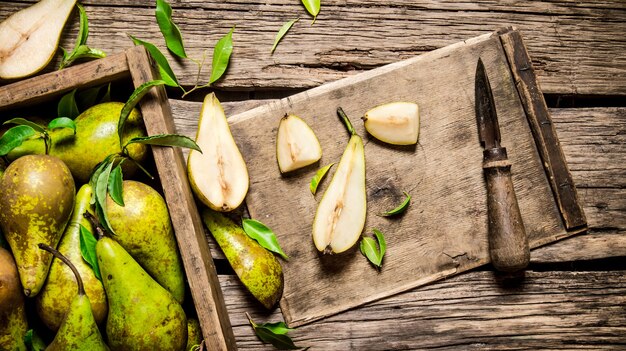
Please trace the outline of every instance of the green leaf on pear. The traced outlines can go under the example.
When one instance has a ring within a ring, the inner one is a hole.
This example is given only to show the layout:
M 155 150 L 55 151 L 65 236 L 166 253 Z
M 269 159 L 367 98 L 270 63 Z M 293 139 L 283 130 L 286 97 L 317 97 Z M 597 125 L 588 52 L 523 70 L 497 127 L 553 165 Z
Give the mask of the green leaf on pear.
M 106 164 L 106 165 L 99 174 L 96 181 L 94 189 L 95 197 L 95 208 L 97 217 L 103 227 L 108 231 L 113 234 L 115 233 L 110 224 L 107 213 L 106 208 L 107 208 L 106 203 L 107 195 L 108 191 L 109 179 L 115 159 L 115 157 L 111 157 Z
M 35 130 L 31 126 L 25 125 L 18 125 L 7 130 L 1 138 L 0 136 L 0 156 L 6 156 L 10 151 L 19 146 L 26 140 L 36 134 Z
M 229 32 L 229 33 L 220 39 L 219 39 L 214 48 L 213 54 L 212 65 L 212 69 L 209 81 L 209 85 L 221 78 L 225 72 L 228 66 L 229 62 L 233 49 L 232 35 L 234 31 L 235 27 L 233 26 Z
M 321 1 L 319 0 L 301 0 L 302 3 L 306 9 L 308 13 L 314 17 L 313 22 L 314 23 L 320 11 L 321 5 Z
M 111 101 L 111 83 L 109 83 L 107 89 L 107 90 L 105 94 L 100 101 L 100 103 L 109 102 Z
M 363 255 L 367 257 L 370 262 L 378 268 L 382 268 L 382 261 L 386 251 L 386 243 L 383 233 L 376 229 L 373 230 L 376 240 L 370 237 L 363 237 L 360 244 L 360 250 Z
M 135 89 L 129 98 L 124 105 L 120 113 L 120 118 L 118 124 L 118 134 L 121 146 L 123 146 L 122 141 L 123 129 L 127 119 L 130 114 L 132 110 L 137 104 L 150 90 L 153 87 L 161 85 L 166 84 L 166 82 L 162 80 L 154 80 L 143 83 Z
M 165 0 L 156 0 L 156 9 L 155 14 L 159 28 L 166 42 L 167 48 L 176 55 L 181 58 L 187 58 L 183 43 L 182 35 L 178 26 L 171 20 L 172 13 L 172 9 L 169 3 Z
M 264 224 L 259 221 L 252 219 L 244 219 L 242 222 L 242 226 L 246 234 L 250 237 L 258 242 L 261 246 L 270 251 L 280 255 L 283 259 L 288 260 L 289 258 L 283 251 L 279 244 L 275 235 L 273 231 Z
M 120 206 L 125 206 L 123 199 L 123 174 L 121 166 L 124 161 L 123 159 L 111 172 L 109 177 L 108 186 L 108 193 L 114 202 Z
M 296 18 L 285 23 L 280 29 L 277 33 L 275 39 L 273 46 L 271 50 L 271 55 L 274 52 L 278 44 L 281 40 L 286 34 L 289 30 L 299 19 L 300 18 Z
M 70 92 L 64 95 L 59 101 L 57 108 L 57 116 L 62 117 L 67 117 L 73 119 L 77 117 L 79 113 L 78 107 L 75 99 L 76 89 L 75 89 Z
M 400 204 L 395 208 L 379 215 L 387 217 L 398 215 L 401 214 L 405 212 L 409 206 L 411 200 L 411 196 L 406 192 L 403 192 L 405 196 L 405 198 L 401 204 Z
M 161 134 L 145 137 L 136 137 L 128 141 L 125 147 L 131 144 L 137 143 L 142 144 L 154 145 L 163 146 L 177 146 L 192 149 L 197 151 L 202 152 L 200 148 L 195 141 L 186 136 L 174 134 Z
M 275 348 L 283 350 L 292 350 L 301 349 L 301 347 L 295 345 L 292 339 L 286 334 L 293 329 L 287 327 L 284 322 L 258 324 L 253 321 L 248 313 L 246 311 L 246 315 L 255 333 L 263 342 L 272 344 Z
M 39 335 L 32 329 L 29 329 L 25 334 L 23 338 L 25 344 L 28 350 L 33 351 L 42 351 L 46 349 L 46 345 Z
M 157 64 L 160 74 L 162 80 L 166 82 L 165 84 L 169 86 L 175 87 L 179 86 L 177 79 L 165 56 L 161 52 L 155 45 L 145 41 L 138 39 L 131 35 L 129 36 L 135 45 L 141 45 L 145 47 Z
M 14 118 L 4 122 L 3 125 L 9 124 L 22 125 L 28 126 L 30 127 L 36 132 L 42 133 L 45 132 L 45 128 L 42 126 L 38 124 L 23 118 Z
M 331 164 L 325 166 L 318 170 L 314 176 L 311 180 L 310 185 L 310 190 L 313 195 L 315 195 L 318 187 L 321 181 L 323 180 L 330 169 L 335 163 L 331 163 Z
M 80 111 L 80 109 L 84 110 L 96 104 L 98 96 L 100 95 L 101 91 L 104 86 L 98 86 L 90 88 L 77 92 L 76 100 Z
M 91 232 L 87 228 L 80 224 L 80 247 L 81 255 L 85 261 L 92 269 L 97 279 L 101 280 L 101 275 L 100 270 L 98 264 L 96 253 L 96 246 L 97 240 Z
M 60 118 L 56 118 L 49 122 L 47 128 L 51 130 L 53 129 L 62 128 L 68 128 L 73 130 L 74 134 L 76 133 L 76 126 L 75 121 L 67 117 L 58 117 Z

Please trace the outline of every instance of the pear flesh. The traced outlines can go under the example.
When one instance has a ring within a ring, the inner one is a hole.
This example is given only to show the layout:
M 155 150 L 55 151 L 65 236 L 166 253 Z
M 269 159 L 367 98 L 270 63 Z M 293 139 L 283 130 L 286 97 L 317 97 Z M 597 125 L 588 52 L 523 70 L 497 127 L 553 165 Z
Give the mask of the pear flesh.
M 0 24 L 0 79 L 15 79 L 29 76 L 43 69 L 50 61 L 57 50 L 59 40 L 64 26 L 77 0 L 43 0 L 12 15 Z
M 334 175 L 318 206 L 313 224 L 313 241 L 318 251 L 325 253 L 341 253 L 351 248 L 358 241 L 365 224 L 366 210 L 365 166 L 364 147 L 361 137 L 353 133 L 344 152 Z
M 206 96 L 203 103 L 195 142 L 200 146 L 202 153 L 191 149 L 188 160 L 188 175 L 192 189 L 196 195 L 204 204 L 217 211 L 227 212 L 236 209 L 243 201 L 247 193 L 249 185 L 249 178 L 246 164 L 233 138 L 223 109 L 215 95 L 211 93 Z
M 277 136 L 276 150 L 278 163 L 281 173 L 285 173 L 307 166 L 316 162 L 322 158 L 322 150 L 319 141 L 313 131 L 305 121 L 294 115 L 290 114 L 285 116 L 280 120 Z
M 382 105 L 371 109 L 366 112 L 363 118 L 365 127 L 368 132 L 377 139 L 390 144 L 399 145 L 409 145 L 416 144 L 419 136 L 419 109 L 417 104 L 410 102 L 394 102 Z

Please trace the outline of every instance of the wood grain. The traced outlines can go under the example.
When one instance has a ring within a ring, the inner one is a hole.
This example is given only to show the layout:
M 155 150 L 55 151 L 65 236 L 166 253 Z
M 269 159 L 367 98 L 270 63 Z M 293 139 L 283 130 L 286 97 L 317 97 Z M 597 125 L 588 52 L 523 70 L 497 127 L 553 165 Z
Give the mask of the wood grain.
M 375 0 L 346 1 L 342 0 L 325 1 L 315 25 L 311 26 L 299 1 L 283 0 L 262 1 L 258 0 L 219 1 L 181 0 L 171 2 L 174 7 L 174 20 L 179 24 L 190 56 L 199 59 L 205 50 L 210 49 L 206 61 L 210 63 L 212 46 L 234 25 L 238 26 L 233 36 L 235 48 L 232 64 L 225 77 L 217 86 L 231 90 L 309 88 L 369 69 L 414 56 L 509 25 L 516 25 L 525 37 L 543 92 L 553 94 L 597 94 L 626 95 L 625 43 L 623 35 L 626 21 L 626 3 L 620 0 L 584 1 L 567 1 L 553 0 L 526 2 L 495 0 L 468 1 L 402 0 L 379 1 Z M 106 1 L 84 1 L 90 20 L 90 45 L 111 53 L 118 52 L 132 45 L 127 33 L 157 44 L 170 59 L 154 18 L 154 2 L 125 0 Z M 196 82 L 196 65 L 190 62 L 182 63 L 169 59 L 183 84 L 192 85 Z M 282 41 L 273 56 L 269 54 L 275 34 L 283 23 L 297 17 L 302 17 Z M 0 20 L 35 1 L 30 0 L 22 2 L 0 2 Z M 60 42 L 63 47 L 72 48 L 78 29 L 78 22 L 75 15 Z M 207 82 L 210 70 L 208 64 L 201 77 L 202 82 Z M 59 58 L 52 62 L 55 68 Z
M 299 328 L 289 333 L 298 346 L 310 346 L 316 350 L 388 350 L 393 349 L 494 350 L 582 349 L 605 350 L 623 349 L 626 342 L 624 337 L 626 321 L 626 276 L 620 271 L 576 272 L 527 272 L 520 286 L 507 286 L 490 272 L 471 272 L 387 298 Z M 250 298 L 233 276 L 221 276 L 220 281 L 224 290 L 239 350 L 273 350 L 268 344 L 262 344 L 254 334 L 244 314 L 248 312 L 256 322 L 273 322 L 281 320 L 280 310 L 266 313 Z

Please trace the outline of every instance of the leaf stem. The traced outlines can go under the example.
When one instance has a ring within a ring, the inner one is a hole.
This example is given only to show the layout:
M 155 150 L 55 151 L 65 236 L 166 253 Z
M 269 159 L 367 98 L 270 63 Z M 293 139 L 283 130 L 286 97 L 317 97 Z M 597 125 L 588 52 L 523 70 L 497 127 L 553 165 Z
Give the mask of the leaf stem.
M 44 141 L 45 149 L 45 155 L 49 155 L 50 148 L 50 144 L 51 142 L 49 134 L 45 131 L 43 132 L 42 133 L 42 137 Z
M 98 241 L 104 237 L 105 237 L 105 231 L 104 229 L 98 220 L 94 215 L 89 212 L 84 212 L 83 217 L 87 219 L 92 225 L 95 229 L 97 236 Z
M 39 248 L 49 252 L 68 266 L 72 271 L 76 278 L 78 286 L 78 295 L 85 296 L 85 291 L 82 279 L 78 271 L 74 265 L 67 257 L 63 255 L 58 251 L 50 246 L 39 242 L 38 246 Z
M 356 132 L 352 124 L 347 116 L 341 107 L 337 107 L 337 113 L 342 121 L 346 127 L 351 136 L 356 134 Z

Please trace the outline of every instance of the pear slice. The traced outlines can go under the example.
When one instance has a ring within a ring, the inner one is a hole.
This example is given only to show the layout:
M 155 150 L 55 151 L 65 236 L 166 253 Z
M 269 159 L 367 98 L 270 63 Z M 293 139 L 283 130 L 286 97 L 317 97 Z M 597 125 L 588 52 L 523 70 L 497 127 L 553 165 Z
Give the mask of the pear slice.
M 366 112 L 363 118 L 365 129 L 373 136 L 377 139 L 390 144 L 399 145 L 409 145 L 416 144 L 419 136 L 419 109 L 417 104 L 412 102 L 392 102 L 375 107 Z
M 358 240 L 365 224 L 366 214 L 365 163 L 363 140 L 356 134 L 349 120 L 339 107 L 338 112 L 351 134 L 350 139 L 332 179 L 318 206 L 313 225 L 313 241 L 318 251 L 325 253 L 341 253 L 351 248 Z
M 245 162 L 234 140 L 229 128 L 223 108 L 213 92 L 205 97 L 200 116 L 196 138 L 196 143 L 200 146 L 202 153 L 192 150 L 189 155 L 188 162 L 188 175 L 192 189 L 199 199 L 213 210 L 225 212 L 236 209 L 243 201 L 247 193 L 249 185 L 249 177 Z
M 14 79 L 29 76 L 43 69 L 50 61 L 56 52 L 61 34 L 64 26 L 76 4 L 76 0 L 43 0 L 31 6 L 13 14 L 0 24 L 0 79 Z
M 281 173 L 285 173 L 307 166 L 316 162 L 321 159 L 322 151 L 319 141 L 313 131 L 305 121 L 293 114 L 286 114 L 280 121 L 277 135 L 276 148 L 277 160 Z

